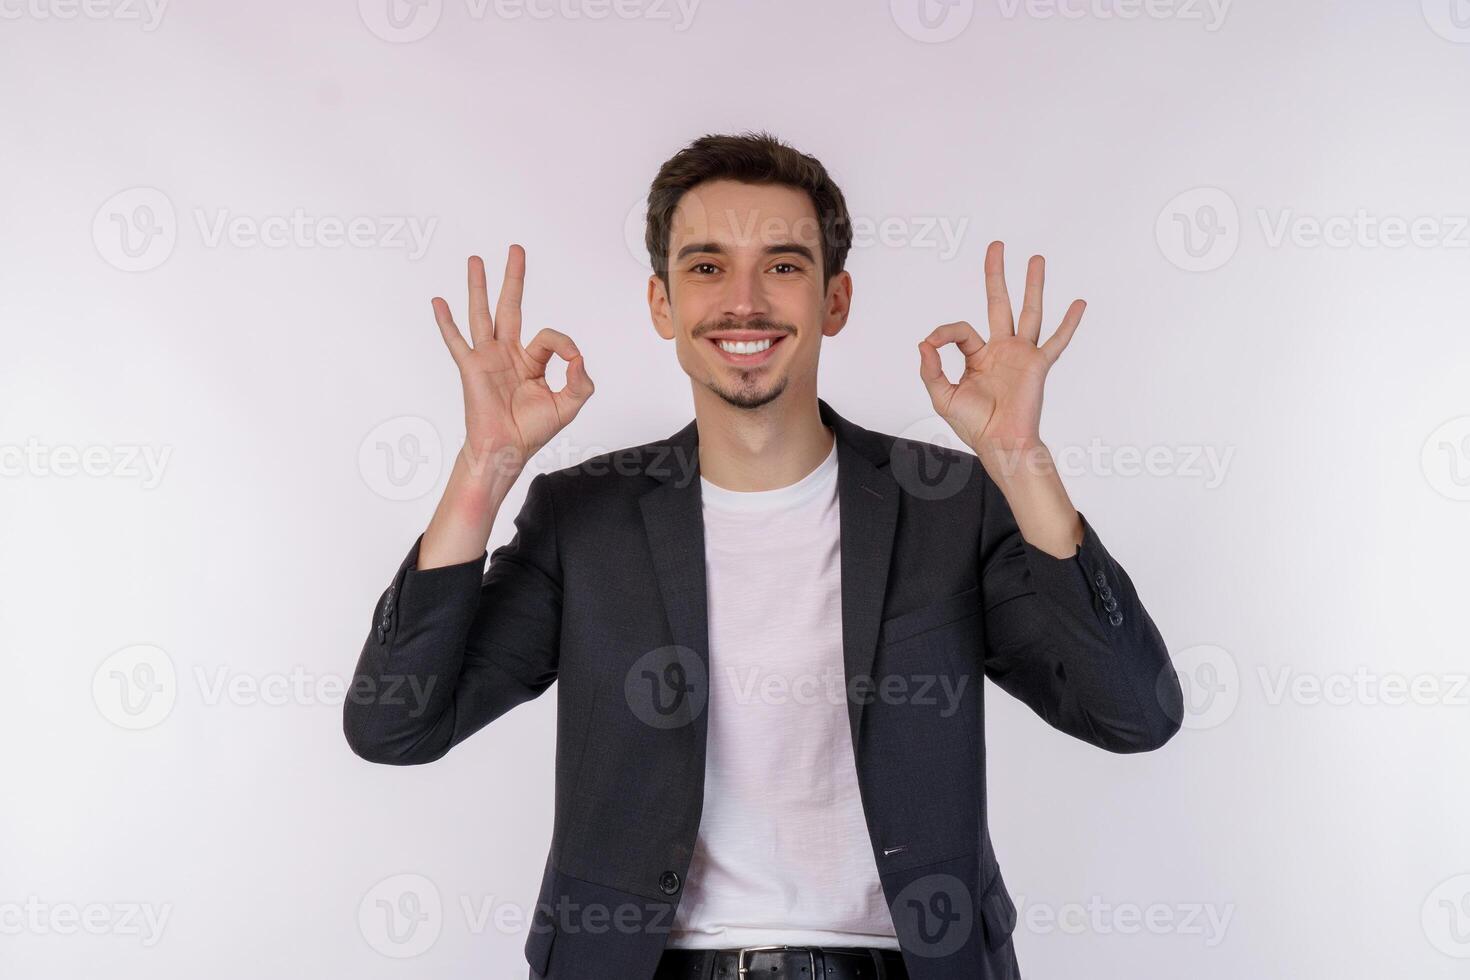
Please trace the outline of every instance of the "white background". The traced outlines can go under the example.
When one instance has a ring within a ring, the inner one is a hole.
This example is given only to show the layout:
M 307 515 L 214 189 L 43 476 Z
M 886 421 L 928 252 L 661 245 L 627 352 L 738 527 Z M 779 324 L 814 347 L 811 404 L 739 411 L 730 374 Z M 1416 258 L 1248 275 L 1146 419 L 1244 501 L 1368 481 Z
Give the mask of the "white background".
M 598 387 L 592 403 L 534 467 L 540 471 L 672 433 L 692 417 L 688 381 L 646 317 L 640 200 L 659 163 L 698 134 L 765 128 L 825 161 L 858 218 L 890 229 L 853 249 L 854 317 L 824 351 L 821 394 L 852 421 L 890 433 L 932 423 L 913 344 L 939 322 L 984 319 L 979 261 L 989 239 L 1008 242 L 1013 296 L 1027 254 L 1048 256 L 1049 331 L 1071 297 L 1090 301 L 1081 330 L 1049 380 L 1043 434 L 1055 451 L 1077 454 L 1067 487 L 1136 584 L 1173 653 L 1194 705 L 1185 730 L 1157 754 L 1114 757 L 1057 733 L 992 687 L 987 730 L 993 840 L 1022 916 L 1015 943 L 1027 978 L 1462 977 L 1470 960 L 1470 784 L 1464 600 L 1470 532 L 1470 258 L 1469 8 L 1462 2 L 1189 2 L 935 3 L 926 22 L 912 1 L 686 3 L 428 1 L 391 29 L 386 3 L 177 2 L 153 13 L 131 1 L 0 0 L 0 463 L 0 650 L 6 694 L 0 716 L 0 972 L 9 977 L 515 977 L 551 831 L 554 693 L 522 706 L 429 768 L 372 767 L 349 753 L 331 685 L 350 675 L 378 595 L 428 517 L 461 428 L 458 381 L 429 314 L 432 294 L 463 310 L 464 256 L 484 253 L 496 279 L 509 241 L 528 248 L 527 332 L 553 325 L 577 339 Z M 412 960 L 373 924 L 378 898 L 408 890 L 442 903 Z M 310 221 L 366 219 L 367 241 L 333 247 L 321 229 L 270 247 L 244 233 L 298 213 Z M 117 697 L 138 645 L 158 691 L 154 718 L 129 715 Z M 396 487 L 377 446 L 413 450 L 425 461 Z M 431 231 L 421 250 L 392 229 L 403 218 Z M 327 688 L 251 694 L 297 676 Z M 1129 453 L 1153 450 L 1154 471 L 1128 475 Z M 524 478 L 491 543 L 507 540 Z M 129 907 L 167 916 L 160 935 Z M 153 478 L 128 455 L 167 460 Z

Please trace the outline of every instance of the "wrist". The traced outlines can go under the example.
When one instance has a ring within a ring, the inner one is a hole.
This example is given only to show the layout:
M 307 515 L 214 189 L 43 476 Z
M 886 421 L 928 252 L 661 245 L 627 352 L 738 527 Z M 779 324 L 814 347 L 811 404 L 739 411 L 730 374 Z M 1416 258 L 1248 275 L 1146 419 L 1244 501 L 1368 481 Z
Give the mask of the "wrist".
M 1048 446 L 1038 436 L 1004 441 L 977 442 L 973 450 L 993 479 L 999 484 L 1055 474 L 1055 465 Z
M 453 476 L 459 477 L 465 493 L 496 494 L 503 495 L 518 479 L 526 464 L 526 456 L 513 446 L 504 446 L 477 448 L 467 440 L 461 447 L 456 457 Z

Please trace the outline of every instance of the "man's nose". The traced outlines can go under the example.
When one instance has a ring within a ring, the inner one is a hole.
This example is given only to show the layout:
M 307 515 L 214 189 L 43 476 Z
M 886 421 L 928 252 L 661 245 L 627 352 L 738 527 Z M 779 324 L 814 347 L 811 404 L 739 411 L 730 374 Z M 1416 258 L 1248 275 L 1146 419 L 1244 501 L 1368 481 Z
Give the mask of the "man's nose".
M 722 303 L 722 311 L 725 316 L 741 319 L 767 315 L 768 311 L 760 270 L 733 274 L 727 278 L 727 290 Z

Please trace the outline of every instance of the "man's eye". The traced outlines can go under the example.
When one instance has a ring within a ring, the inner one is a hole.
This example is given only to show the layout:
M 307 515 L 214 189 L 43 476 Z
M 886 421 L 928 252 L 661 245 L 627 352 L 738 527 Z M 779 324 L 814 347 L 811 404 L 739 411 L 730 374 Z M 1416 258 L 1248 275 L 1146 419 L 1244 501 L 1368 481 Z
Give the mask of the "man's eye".
M 692 267 L 692 271 L 697 273 L 706 274 L 706 269 L 709 275 L 718 270 L 712 263 L 705 262 L 701 262 Z
M 773 267 L 778 271 L 784 270 L 788 272 L 792 272 L 799 271 L 799 267 L 793 263 L 785 262 L 775 264 L 777 265 Z

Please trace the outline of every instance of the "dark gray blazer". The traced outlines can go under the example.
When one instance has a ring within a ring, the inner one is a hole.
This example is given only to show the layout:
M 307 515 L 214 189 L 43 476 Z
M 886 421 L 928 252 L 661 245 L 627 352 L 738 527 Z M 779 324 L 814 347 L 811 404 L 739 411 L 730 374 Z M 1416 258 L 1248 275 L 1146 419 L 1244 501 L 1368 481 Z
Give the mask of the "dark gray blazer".
M 656 969 L 684 884 L 702 815 L 709 674 L 704 546 L 695 421 L 667 439 L 603 455 L 532 479 L 511 542 L 467 563 L 419 572 L 416 542 L 376 606 L 343 715 L 347 742 L 362 759 L 397 765 L 431 763 L 484 726 L 558 682 L 554 833 L 525 950 L 533 979 L 648 980 Z M 1084 518 L 1085 538 L 1076 556 L 1058 560 L 1023 540 L 1004 497 L 973 455 L 866 430 L 818 402 L 837 439 L 843 657 L 858 781 L 874 860 L 914 980 L 994 980 L 1019 976 L 1011 937 L 1017 914 L 992 851 L 987 824 L 982 678 L 987 677 L 1057 729 L 1113 752 L 1151 751 L 1171 739 L 1182 719 L 1182 695 L 1164 643 L 1124 571 Z

